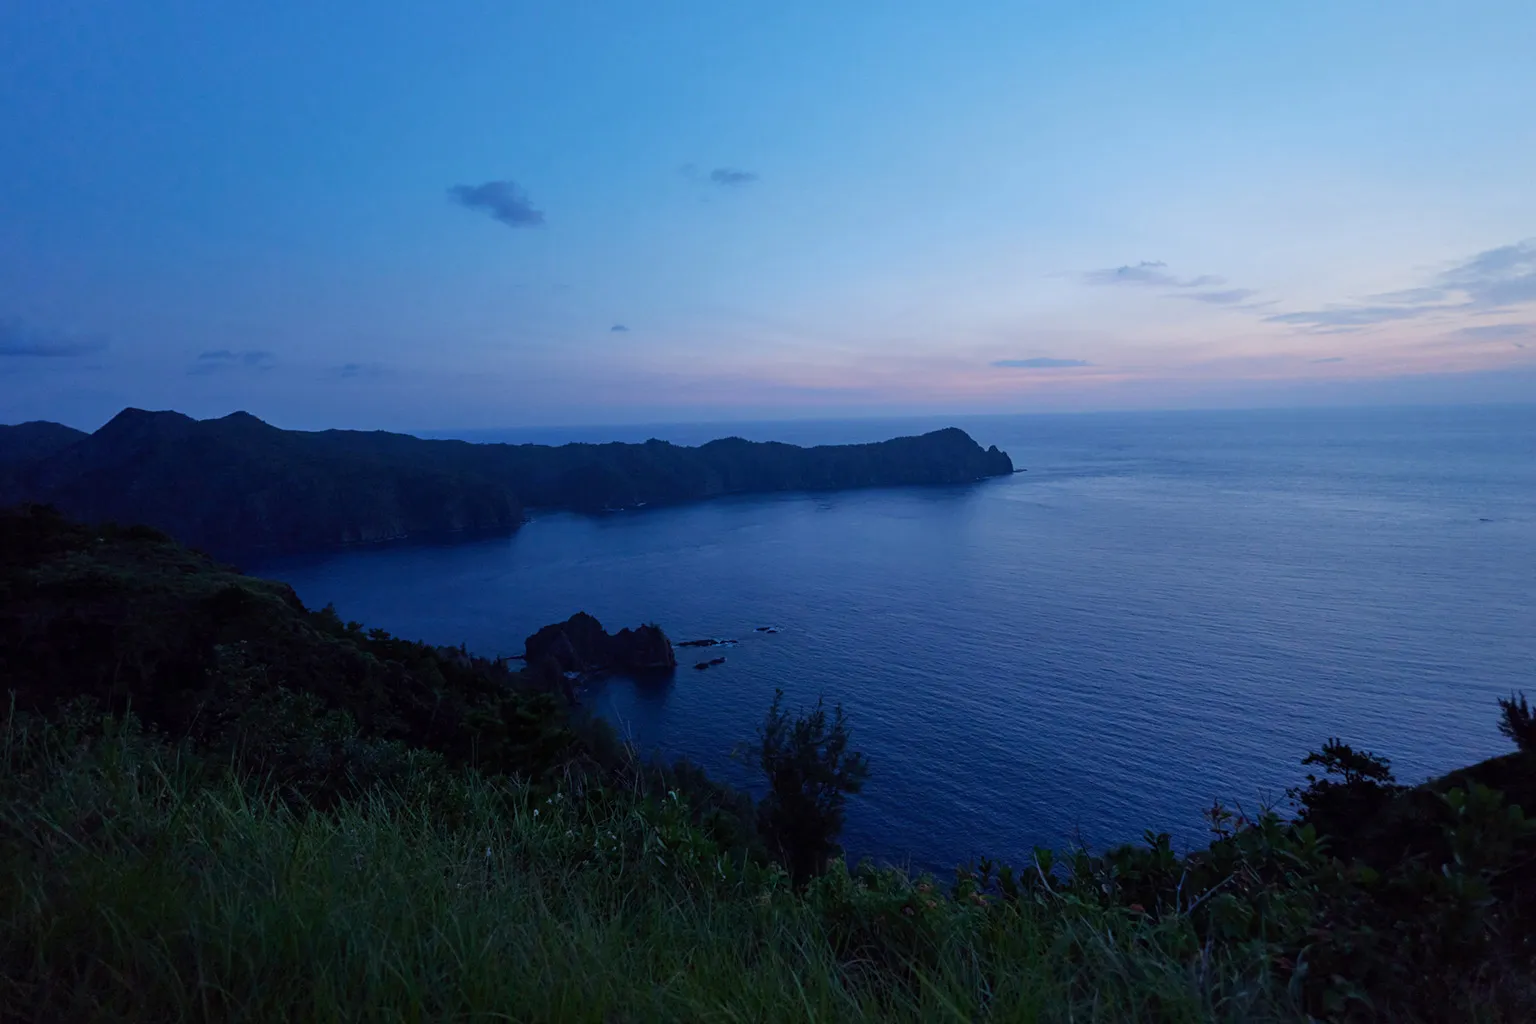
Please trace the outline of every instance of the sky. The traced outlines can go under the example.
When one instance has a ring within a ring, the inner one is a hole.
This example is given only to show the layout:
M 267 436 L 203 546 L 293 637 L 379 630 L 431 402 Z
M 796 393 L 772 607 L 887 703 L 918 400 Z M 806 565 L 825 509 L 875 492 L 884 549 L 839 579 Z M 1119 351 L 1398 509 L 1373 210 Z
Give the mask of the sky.
M 259 2 L 21 0 L 0 6 L 0 423 L 45 418 L 92 430 L 127 405 L 215 416 L 242 408 L 284 426 L 422 430 L 571 424 L 1318 404 L 1536 401 L 1536 5 L 1526 0 L 1327 2 L 796 2 Z

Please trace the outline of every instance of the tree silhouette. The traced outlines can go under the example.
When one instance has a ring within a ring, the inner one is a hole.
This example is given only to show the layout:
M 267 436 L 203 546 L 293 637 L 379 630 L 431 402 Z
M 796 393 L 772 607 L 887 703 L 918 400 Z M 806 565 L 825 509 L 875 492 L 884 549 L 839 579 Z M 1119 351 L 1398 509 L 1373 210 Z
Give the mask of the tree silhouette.
M 841 704 L 829 715 L 821 698 L 808 713 L 796 716 L 783 708 L 784 691 L 776 690 L 774 700 L 759 730 L 759 762 L 771 789 L 759 806 L 758 825 L 762 838 L 799 885 L 819 873 L 840 850 L 836 841 L 844 824 L 846 796 L 859 792 L 868 773 L 868 761 L 862 753 L 848 751 L 850 732 Z

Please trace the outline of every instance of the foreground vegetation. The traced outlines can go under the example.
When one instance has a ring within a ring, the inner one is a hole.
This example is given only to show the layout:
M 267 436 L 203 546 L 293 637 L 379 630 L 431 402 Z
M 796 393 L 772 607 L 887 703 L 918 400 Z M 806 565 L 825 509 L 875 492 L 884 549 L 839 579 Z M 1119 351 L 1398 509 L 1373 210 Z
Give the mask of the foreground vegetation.
M 886 872 L 850 873 L 840 862 L 797 894 L 782 869 L 729 858 L 689 817 L 679 798 L 592 792 L 584 800 L 548 795 L 511 780 L 413 770 L 402 789 L 379 790 L 324 811 L 290 804 L 271 788 L 153 740 L 120 719 L 80 730 L 12 721 L 7 733 L 3 871 L 11 883 L 0 897 L 5 978 L 0 1006 L 7 1019 L 266 1020 L 346 1019 L 695 1020 L 1254 1019 L 1285 1003 L 1260 955 L 1222 949 L 1203 959 L 1185 922 L 1151 920 L 1119 908 L 1058 908 L 1028 901 L 999 906 Z
M 303 607 L 283 586 L 239 577 L 145 529 L 85 528 L 36 508 L 0 513 L 0 668 L 13 695 L 0 736 L 0 1019 L 9 1020 L 1225 1020 L 1529 1020 L 1536 1016 L 1532 947 L 1536 837 L 1520 806 L 1536 806 L 1536 731 L 1523 697 L 1504 702 L 1502 727 L 1521 750 L 1416 788 L 1397 785 L 1386 761 L 1333 740 L 1306 760 L 1316 772 L 1287 809 L 1245 817 L 1212 807 L 1210 847 L 1181 855 L 1162 833 L 1110 852 L 1036 850 L 1018 865 L 969 864 L 942 881 L 842 861 L 835 842 L 843 802 L 867 774 L 839 709 L 799 715 L 775 702 L 757 739 L 767 795 L 758 807 L 686 765 L 646 765 L 567 703 L 499 663 L 396 639 Z

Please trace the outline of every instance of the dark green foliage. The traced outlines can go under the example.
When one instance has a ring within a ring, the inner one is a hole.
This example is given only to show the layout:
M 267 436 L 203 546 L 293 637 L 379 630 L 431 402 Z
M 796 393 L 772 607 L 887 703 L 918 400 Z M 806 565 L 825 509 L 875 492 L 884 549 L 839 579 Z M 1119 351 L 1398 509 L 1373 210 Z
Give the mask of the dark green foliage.
M 44 724 L 19 713 L 0 725 L 0 1021 L 124 1021 L 413 1020 L 879 1022 L 966 1020 L 1238 1022 L 1297 1018 L 1283 988 L 1269 984 L 1264 961 L 1215 947 L 1194 956 L 1173 952 L 1184 927 L 1092 909 L 956 899 L 894 871 L 832 869 L 797 894 L 780 868 L 722 855 L 675 793 L 653 798 L 611 789 L 543 794 L 502 778 L 412 772 L 397 789 L 342 801 L 324 813 L 288 803 L 260 782 L 134 729 L 133 719 L 78 715 L 72 724 Z
M 1522 752 L 1536 752 L 1536 719 L 1527 703 L 1524 692 L 1505 698 L 1500 698 L 1498 702 L 1501 710 L 1500 732 L 1515 743 Z
M 288 586 L 236 574 L 144 527 L 81 527 L 43 506 L 0 510 L 0 671 L 20 710 L 44 710 L 82 699 L 93 714 L 133 711 L 148 729 L 243 765 L 286 797 L 322 806 L 371 789 L 390 786 L 428 762 L 518 776 L 539 787 L 605 785 L 644 792 L 658 799 L 671 790 L 687 794 L 700 822 L 731 851 L 757 850 L 750 799 L 709 781 L 697 767 L 646 765 L 618 740 L 611 727 L 502 663 L 402 639 L 340 618 L 332 607 L 307 612 Z
M 1298 821 L 1312 824 L 1326 834 L 1337 835 L 1355 827 L 1362 821 L 1373 820 L 1400 790 L 1393 777 L 1388 761 L 1369 752 L 1357 751 L 1336 738 L 1330 738 L 1319 751 L 1309 753 L 1303 760 L 1303 766 L 1319 766 L 1324 774 L 1309 773 L 1306 777 L 1308 786 L 1291 794 L 1298 804 Z
M 442 537 L 516 529 L 527 508 L 557 507 L 588 511 L 685 501 L 748 492 L 968 482 L 1013 472 L 1007 454 L 982 447 L 956 428 L 874 444 L 803 448 L 726 439 L 691 449 L 666 443 L 546 446 L 468 443 L 378 432 L 281 430 L 243 412 L 203 422 L 175 413 L 127 409 L 91 436 L 48 424 L 0 429 L 0 501 L 49 502 L 79 519 L 145 522 L 167 531 L 182 542 L 224 558 L 247 558 L 416 537 Z
M 1060 859 L 1043 849 L 1022 870 L 983 862 L 960 871 L 959 892 L 994 892 L 1004 900 L 1125 910 L 1139 919 L 1180 923 L 1187 955 L 1209 948 L 1244 949 L 1265 959 L 1316 1017 L 1332 1020 L 1528 1020 L 1536 1013 L 1536 977 L 1532 963 L 1536 890 L 1527 868 L 1536 860 L 1536 828 L 1517 807 L 1475 777 L 1507 770 L 1495 761 L 1467 770 L 1459 780 L 1409 789 L 1395 785 L 1386 761 L 1333 740 L 1304 760 L 1325 769 L 1294 795 L 1303 813 L 1291 822 L 1269 809 L 1251 818 L 1216 805 L 1210 812 L 1213 840 L 1208 848 L 1179 856 L 1165 834 L 1146 834 L 1144 845 L 1119 847 L 1097 855 L 1081 848 Z
M 504 665 L 452 650 L 406 641 L 341 620 L 331 608 L 309 613 L 288 587 L 229 571 L 145 528 L 82 527 L 44 507 L 0 510 L 0 672 L 20 709 L 45 709 L 86 697 L 109 713 L 132 709 L 149 728 L 241 759 L 279 784 L 279 789 L 325 803 L 395 776 L 410 748 L 433 752 L 448 763 L 553 780 L 591 764 L 572 709 L 554 695 L 530 690 Z
M 840 704 L 829 718 L 822 699 L 808 712 L 797 717 L 783 708 L 783 690 L 778 690 L 758 734 L 758 762 L 768 782 L 768 792 L 758 807 L 759 834 L 798 884 L 818 874 L 841 851 L 836 841 L 844 823 L 846 797 L 860 791 L 869 769 L 865 755 L 847 750 L 850 732 Z
M 13 698 L 0 737 L 0 1019 L 270 1019 L 347 1014 L 361 997 L 384 1018 L 508 1015 L 539 1019 L 962 1019 L 1512 1021 L 1536 1020 L 1536 841 L 1536 752 L 1524 748 L 1416 787 L 1397 784 L 1386 760 L 1332 738 L 1303 762 L 1315 772 L 1292 795 L 1296 816 L 1210 809 L 1211 843 L 1179 851 L 1165 832 L 1106 851 L 1038 849 L 1022 864 L 969 864 L 949 887 L 836 857 L 844 804 L 868 774 L 840 709 L 790 713 L 777 693 L 755 751 L 771 785 L 755 822 L 751 802 L 689 766 L 641 763 L 608 729 L 499 663 L 407 641 L 302 605 L 286 586 L 241 576 L 142 528 L 80 527 L 43 508 L 0 511 L 0 673 Z M 1523 697 L 1499 702 L 1512 739 L 1530 722 Z

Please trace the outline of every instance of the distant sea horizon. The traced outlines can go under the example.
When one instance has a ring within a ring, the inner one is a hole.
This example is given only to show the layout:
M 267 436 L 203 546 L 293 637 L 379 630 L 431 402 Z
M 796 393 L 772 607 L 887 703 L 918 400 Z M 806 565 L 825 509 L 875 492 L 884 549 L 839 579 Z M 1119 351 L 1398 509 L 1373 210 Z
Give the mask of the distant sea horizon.
M 801 444 L 856 443 L 954 425 L 1009 452 L 1021 473 L 972 485 L 747 496 L 605 515 L 540 514 L 513 536 L 448 545 L 412 545 L 272 562 L 255 570 L 291 582 L 306 602 L 400 634 L 495 655 L 520 653 L 525 635 L 583 609 L 613 628 L 655 621 L 674 639 L 735 638 L 725 664 L 698 672 L 689 660 L 666 682 L 612 679 L 592 685 L 582 698 L 646 751 L 690 758 L 727 783 L 754 788 L 754 771 L 731 753 L 751 736 L 777 686 L 797 705 L 822 697 L 844 705 L 874 769 L 866 791 L 852 801 L 845 840 L 849 853 L 946 873 L 975 856 L 1017 861 L 1033 847 L 1136 841 L 1145 828 L 1171 832 L 1182 846 L 1203 842 L 1202 810 L 1218 799 L 1250 809 L 1302 781 L 1301 756 L 1333 735 L 1391 758 L 1402 782 L 1414 782 L 1510 749 L 1497 732 L 1495 698 L 1536 682 L 1536 405 L 1477 405 L 956 416 L 459 431 L 461 439 L 537 443 L 662 439 L 689 445 L 728 435 Z
M 426 439 L 494 443 L 559 445 L 564 444 L 642 443 L 653 438 L 691 446 L 730 437 L 804 445 L 870 443 L 902 435 L 881 432 L 892 428 L 919 433 L 968 424 L 984 431 L 989 424 L 1023 420 L 1055 420 L 1240 415 L 1269 416 L 1302 416 L 1338 414 L 1410 415 L 1424 411 L 1536 410 L 1535 399 L 1527 402 L 1333 404 L 1132 409 L 1098 409 L 979 413 L 959 411 L 946 413 L 844 415 L 731 419 L 663 420 L 616 423 L 540 424 L 477 428 L 441 428 L 390 431 Z

